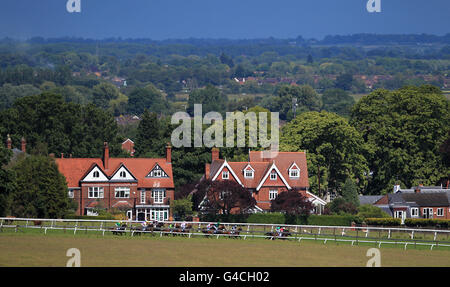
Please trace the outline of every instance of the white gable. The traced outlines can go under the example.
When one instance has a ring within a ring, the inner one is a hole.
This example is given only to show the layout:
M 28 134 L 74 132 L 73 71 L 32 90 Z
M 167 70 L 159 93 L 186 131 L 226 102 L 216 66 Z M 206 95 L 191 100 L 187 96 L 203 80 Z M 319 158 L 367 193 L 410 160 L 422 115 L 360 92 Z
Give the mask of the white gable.
M 291 188 L 290 186 L 284 178 L 276 166 L 274 161 L 271 167 L 263 178 L 260 183 L 256 189 L 258 192 L 272 171 L 275 170 L 278 175 L 281 179 L 287 188 L 290 190 Z
M 146 177 L 155 178 L 165 178 L 169 177 L 167 173 L 157 164 L 156 164 Z
M 96 165 L 82 180 L 82 181 L 95 182 L 102 182 L 109 181 L 109 179 L 100 168 Z
M 130 172 L 126 169 L 124 165 L 121 165 L 121 166 L 112 177 L 111 180 L 115 180 L 119 181 L 121 180 L 125 181 L 136 180 Z
M 216 173 L 215 175 L 212 179 L 212 181 L 215 181 L 221 172 L 225 167 L 229 170 L 237 182 L 242 186 L 244 186 L 243 185 L 240 180 L 234 172 L 233 170 L 226 160 L 225 160 L 221 167 L 219 169 Z

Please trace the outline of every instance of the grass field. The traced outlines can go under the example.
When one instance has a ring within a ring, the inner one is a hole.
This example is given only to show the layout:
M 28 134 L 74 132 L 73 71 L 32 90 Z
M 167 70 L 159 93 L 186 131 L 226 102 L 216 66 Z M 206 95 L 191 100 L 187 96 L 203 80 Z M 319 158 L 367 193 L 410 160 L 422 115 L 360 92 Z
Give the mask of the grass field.
M 1 232 L 0 237 L 0 266 L 65 266 L 68 259 L 65 252 L 70 248 L 78 248 L 81 253 L 81 265 L 106 267 L 123 266 L 176 267 L 277 267 L 325 266 L 364 267 L 370 258 L 366 256 L 367 249 L 377 247 L 372 244 L 355 246 L 343 243 L 327 243 L 311 241 L 288 241 L 256 239 L 239 240 L 231 239 L 160 237 L 103 236 L 96 234 L 54 234 Z M 382 266 L 450 266 L 450 250 L 409 249 L 405 250 L 400 246 L 380 248 Z

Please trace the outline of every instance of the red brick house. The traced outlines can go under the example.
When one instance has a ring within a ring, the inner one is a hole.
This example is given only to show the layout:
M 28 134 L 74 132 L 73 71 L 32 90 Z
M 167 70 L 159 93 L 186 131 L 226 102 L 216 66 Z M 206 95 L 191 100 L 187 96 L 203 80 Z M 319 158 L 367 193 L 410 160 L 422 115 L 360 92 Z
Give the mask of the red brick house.
M 213 147 L 212 152 L 212 160 L 211 164 L 206 164 L 204 178 L 214 181 L 219 180 L 232 180 L 240 184 L 250 191 L 257 203 L 256 212 L 270 211 L 271 201 L 275 199 L 281 192 L 293 189 L 297 189 L 310 200 L 315 208 L 314 212 L 320 215 L 326 202 L 308 191 L 309 187 L 306 154 L 303 152 L 280 152 L 273 158 L 263 158 L 263 152 L 259 151 L 249 151 L 249 161 L 245 162 L 229 162 L 219 158 L 219 149 Z
M 126 139 L 122 144 L 122 150 L 126 151 L 132 156 L 134 156 L 135 151 L 134 146 L 134 142 L 130 139 Z
M 60 172 L 65 176 L 69 189 L 69 194 L 78 204 L 77 214 L 82 215 L 95 215 L 96 208 L 113 209 L 125 210 L 129 218 L 140 220 L 167 220 L 171 218 L 170 209 L 170 201 L 174 199 L 174 185 L 171 158 L 171 148 L 169 144 L 166 149 L 166 158 L 110 158 L 108 143 L 104 143 L 104 154 L 102 158 L 60 158 L 55 160 Z

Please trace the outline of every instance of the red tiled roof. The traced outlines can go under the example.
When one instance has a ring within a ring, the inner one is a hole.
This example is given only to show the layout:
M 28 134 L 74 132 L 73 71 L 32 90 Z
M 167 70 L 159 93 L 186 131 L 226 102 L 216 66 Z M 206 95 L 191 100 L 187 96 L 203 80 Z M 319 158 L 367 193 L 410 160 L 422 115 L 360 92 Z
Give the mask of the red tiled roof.
M 138 188 L 150 188 L 155 187 L 170 188 L 174 188 L 173 176 L 171 163 L 167 163 L 165 158 L 109 158 L 109 167 L 106 171 L 101 158 L 61 158 L 56 160 L 59 170 L 66 178 L 68 187 L 78 187 L 79 183 L 95 164 L 110 178 L 122 163 L 132 174 L 138 181 Z M 157 164 L 165 171 L 169 178 L 147 178 L 148 173 L 153 169 L 156 164 Z
M 260 183 L 271 167 L 274 161 L 281 174 L 289 185 L 293 188 L 300 187 L 304 188 L 309 187 L 308 175 L 306 158 L 306 154 L 303 152 L 279 152 L 274 158 L 268 159 L 262 159 L 262 152 L 256 151 L 250 151 L 250 162 L 227 162 L 236 175 L 246 188 L 257 188 Z M 210 178 L 214 177 L 224 162 L 223 158 L 218 160 L 214 160 L 211 164 L 210 171 Z M 289 177 L 289 169 L 294 162 L 300 169 L 300 179 L 293 179 Z M 249 164 L 255 170 L 253 179 L 248 179 L 244 177 L 244 170 Z

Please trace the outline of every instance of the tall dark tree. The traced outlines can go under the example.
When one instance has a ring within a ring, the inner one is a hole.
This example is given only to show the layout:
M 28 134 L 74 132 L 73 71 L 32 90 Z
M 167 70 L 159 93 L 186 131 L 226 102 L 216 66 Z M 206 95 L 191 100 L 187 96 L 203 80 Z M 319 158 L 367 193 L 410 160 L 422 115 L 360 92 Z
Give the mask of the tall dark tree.
M 137 130 L 135 149 L 135 156 L 140 157 L 160 157 L 164 155 L 164 149 L 170 137 L 168 137 L 167 132 L 168 127 L 165 121 L 159 120 L 157 114 L 149 111 L 145 110 L 143 114 Z
M 252 197 L 250 192 L 245 188 L 236 182 L 229 180 L 224 181 L 216 181 L 212 182 L 209 188 L 206 193 L 205 208 L 211 212 L 215 212 L 216 213 L 220 212 L 225 215 L 230 215 L 232 211 L 234 212 L 243 213 L 247 209 L 252 207 L 256 205 L 256 200 Z
M 282 192 L 278 195 L 276 199 L 271 202 L 271 212 L 281 212 L 285 213 L 289 215 L 309 215 L 313 209 L 313 206 L 306 196 L 302 195 L 298 190 L 291 190 Z
M 221 93 L 219 89 L 211 85 L 209 85 L 203 89 L 198 89 L 193 91 L 189 96 L 187 108 L 187 112 L 192 116 L 194 115 L 194 104 L 202 104 L 202 110 L 203 114 L 213 111 L 221 113 L 225 111 L 227 100 L 226 96 Z
M 343 90 L 339 89 L 328 89 L 323 93 L 322 98 L 322 110 L 326 110 L 326 111 L 335 113 L 342 116 L 349 117 L 351 113 L 351 109 L 355 102 L 353 98 L 348 93 Z
M 12 215 L 18 217 L 41 218 L 62 218 L 67 214 L 74 210 L 76 206 L 75 202 L 68 197 L 68 189 L 65 177 L 59 173 L 58 168 L 54 160 L 48 157 L 40 156 L 28 156 L 17 163 L 13 168 L 17 176 L 17 190 L 12 197 Z
M 137 87 L 132 90 L 129 96 L 128 101 L 128 112 L 132 114 L 141 115 L 144 111 L 146 109 L 152 112 L 163 113 L 167 111 L 168 107 L 168 103 L 164 98 L 161 93 L 154 85 L 149 85 L 143 88 Z
M 11 198 L 13 194 L 17 191 L 17 188 L 15 174 L 12 170 L 5 167 L 9 162 L 12 155 L 11 151 L 7 149 L 0 145 L 0 216 L 4 216 L 11 215 Z

